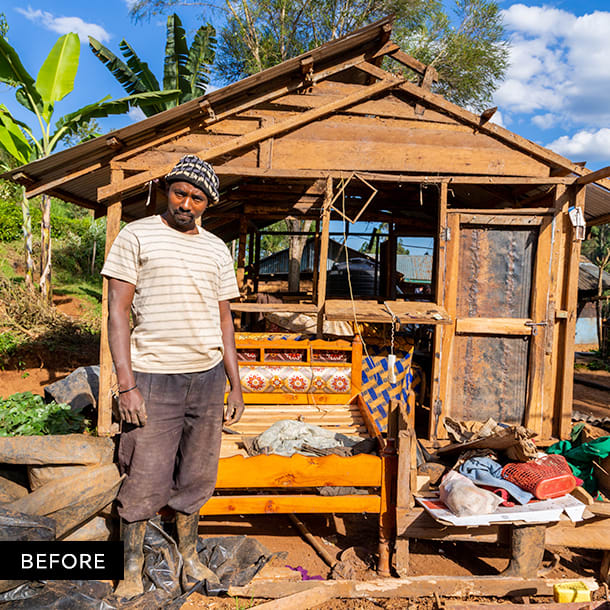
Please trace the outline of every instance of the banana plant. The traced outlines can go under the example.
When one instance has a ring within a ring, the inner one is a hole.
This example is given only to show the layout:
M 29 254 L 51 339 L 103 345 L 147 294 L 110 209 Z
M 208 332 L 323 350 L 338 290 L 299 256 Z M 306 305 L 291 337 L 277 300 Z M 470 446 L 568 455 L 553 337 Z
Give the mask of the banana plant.
M 158 91 L 137 93 L 115 100 L 109 96 L 67 114 L 53 122 L 54 107 L 57 102 L 65 98 L 73 90 L 80 57 L 80 40 L 76 34 L 71 33 L 62 36 L 57 40 L 41 67 L 35 80 L 24 67 L 17 52 L 4 38 L 0 37 L 0 81 L 14 88 L 17 101 L 34 115 L 40 132 L 38 138 L 31 126 L 15 118 L 5 106 L 0 106 L 0 146 L 16 163 L 23 164 L 50 155 L 65 137 L 75 132 L 79 126 L 91 119 L 126 113 L 132 106 L 146 107 L 150 104 L 160 104 L 176 97 L 176 93 Z M 51 201 L 50 196 L 42 195 L 40 289 L 48 303 L 52 302 L 51 279 L 51 256 L 50 223 Z M 22 206 L 26 247 L 26 258 L 31 255 L 31 225 L 28 201 L 24 197 Z
M 142 61 L 132 47 L 124 39 L 120 42 L 119 47 L 125 62 L 94 38 L 89 36 L 89 44 L 92 51 L 108 69 L 129 95 L 162 91 L 176 95 L 157 104 L 144 104 L 140 107 L 146 115 L 150 116 L 205 94 L 209 79 L 209 66 L 214 62 L 216 43 L 214 27 L 208 24 L 200 27 L 196 33 L 192 44 L 189 49 L 186 35 L 180 19 L 175 13 L 168 17 L 167 26 L 163 81 L 163 89 L 146 62 Z

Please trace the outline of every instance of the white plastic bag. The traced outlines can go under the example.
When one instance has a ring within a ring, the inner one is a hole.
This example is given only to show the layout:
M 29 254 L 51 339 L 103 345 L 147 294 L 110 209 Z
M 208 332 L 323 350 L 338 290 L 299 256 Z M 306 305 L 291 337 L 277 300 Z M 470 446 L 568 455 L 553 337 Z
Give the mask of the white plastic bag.
M 493 513 L 503 501 L 501 497 L 489 491 L 480 488 L 472 482 L 472 480 L 456 471 L 452 470 L 444 476 L 439 487 L 440 491 L 440 499 L 452 512 L 458 516 L 465 516 L 486 514 Z

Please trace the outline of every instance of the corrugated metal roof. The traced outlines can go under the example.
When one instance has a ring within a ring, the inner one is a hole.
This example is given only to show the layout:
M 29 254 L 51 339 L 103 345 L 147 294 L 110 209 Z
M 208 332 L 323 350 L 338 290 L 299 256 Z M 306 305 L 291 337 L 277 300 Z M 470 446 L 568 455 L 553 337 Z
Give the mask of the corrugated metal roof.
M 593 291 L 597 291 L 599 272 L 599 267 L 582 255 L 579 266 L 579 276 L 578 285 L 579 291 L 584 291 L 588 292 Z M 610 289 L 610 273 L 604 271 L 602 277 L 603 291 Z
M 432 277 L 432 270 L 433 256 L 403 255 L 397 255 L 396 260 L 396 265 L 397 271 L 403 274 L 403 281 L 410 283 L 431 283 Z

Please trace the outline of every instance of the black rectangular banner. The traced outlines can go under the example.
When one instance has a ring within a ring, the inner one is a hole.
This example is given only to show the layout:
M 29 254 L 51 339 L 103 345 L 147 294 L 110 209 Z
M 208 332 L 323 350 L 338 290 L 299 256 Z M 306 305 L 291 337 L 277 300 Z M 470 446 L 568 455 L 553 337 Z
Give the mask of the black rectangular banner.
M 121 580 L 123 576 L 123 541 L 0 541 L 0 578 L 6 580 Z

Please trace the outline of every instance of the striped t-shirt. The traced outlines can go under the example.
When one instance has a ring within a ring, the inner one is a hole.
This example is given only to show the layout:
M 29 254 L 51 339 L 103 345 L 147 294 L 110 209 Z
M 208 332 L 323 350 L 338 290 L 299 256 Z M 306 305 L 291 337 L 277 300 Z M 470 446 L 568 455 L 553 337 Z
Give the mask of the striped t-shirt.
M 186 234 L 167 226 L 159 215 L 132 222 L 123 228 L 113 243 L 101 273 L 105 276 L 123 280 L 136 286 L 132 307 L 134 327 L 131 336 L 131 358 L 134 371 L 154 373 L 185 373 L 209 370 L 222 360 L 223 347 L 218 302 L 239 296 L 232 258 L 224 242 L 209 232 L 199 228 L 199 234 Z

